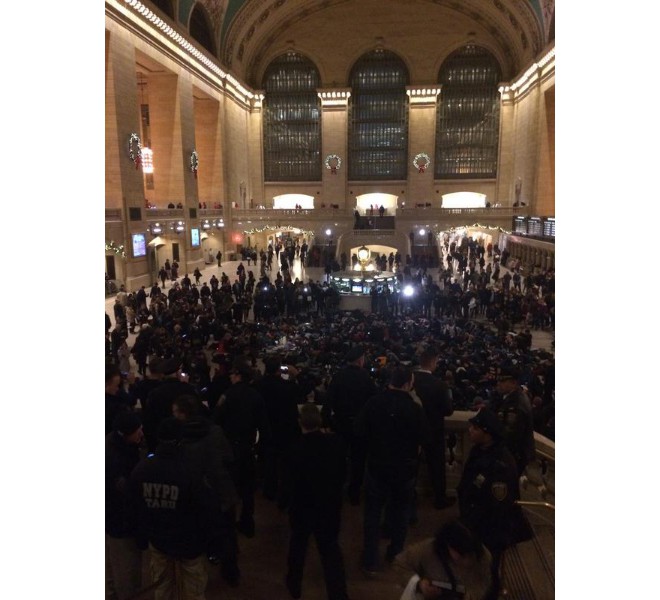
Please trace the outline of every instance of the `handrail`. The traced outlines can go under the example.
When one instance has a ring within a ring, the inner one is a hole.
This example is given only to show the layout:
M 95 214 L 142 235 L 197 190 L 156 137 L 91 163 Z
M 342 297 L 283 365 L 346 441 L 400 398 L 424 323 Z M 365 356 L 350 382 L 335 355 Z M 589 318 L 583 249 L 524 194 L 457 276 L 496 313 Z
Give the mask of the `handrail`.
M 550 525 L 554 527 L 555 523 L 546 516 L 530 509 L 531 508 L 542 508 L 550 510 L 554 512 L 555 506 L 546 502 L 530 501 L 525 501 L 519 500 L 514 503 L 527 509 L 538 518 Z
M 518 500 L 514 502 L 521 506 L 533 506 L 544 507 L 550 509 L 554 511 L 555 510 L 555 506 L 549 503 L 545 502 L 531 501 L 526 501 Z

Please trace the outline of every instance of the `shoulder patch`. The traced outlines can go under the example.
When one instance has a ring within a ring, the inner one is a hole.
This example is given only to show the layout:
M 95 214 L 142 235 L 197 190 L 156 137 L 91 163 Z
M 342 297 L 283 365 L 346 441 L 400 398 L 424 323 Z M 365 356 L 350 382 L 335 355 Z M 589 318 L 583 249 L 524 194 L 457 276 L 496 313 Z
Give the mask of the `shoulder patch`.
M 491 486 L 491 491 L 493 496 L 496 500 L 501 502 L 507 497 L 508 493 L 508 487 L 506 483 L 502 482 L 494 482 Z

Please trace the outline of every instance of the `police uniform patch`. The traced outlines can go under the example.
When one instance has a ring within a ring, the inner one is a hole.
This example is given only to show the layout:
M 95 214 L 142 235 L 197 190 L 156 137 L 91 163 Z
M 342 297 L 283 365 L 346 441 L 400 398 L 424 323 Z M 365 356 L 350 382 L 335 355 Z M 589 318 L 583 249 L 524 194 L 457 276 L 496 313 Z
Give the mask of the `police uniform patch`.
M 507 497 L 508 493 L 508 487 L 506 483 L 502 482 L 494 482 L 491 487 L 491 491 L 493 496 L 496 500 L 501 502 Z
M 485 476 L 481 474 L 478 474 L 476 478 L 474 479 L 474 483 L 476 487 L 481 488 L 481 487 L 485 481 Z

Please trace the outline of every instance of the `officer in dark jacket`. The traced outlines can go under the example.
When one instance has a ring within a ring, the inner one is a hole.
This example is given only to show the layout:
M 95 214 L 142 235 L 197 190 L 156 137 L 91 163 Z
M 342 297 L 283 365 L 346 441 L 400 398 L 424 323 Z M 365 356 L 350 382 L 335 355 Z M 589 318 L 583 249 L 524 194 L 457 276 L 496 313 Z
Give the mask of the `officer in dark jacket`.
M 435 371 L 439 354 L 435 348 L 429 347 L 420 355 L 420 367 L 415 373 L 415 391 L 421 402 L 430 426 L 430 442 L 424 445 L 424 450 L 435 497 L 434 506 L 440 510 L 452 505 L 456 499 L 446 497 L 445 456 L 445 441 L 444 418 L 453 414 L 452 397 L 450 389 L 443 381 L 431 374 Z
M 356 346 L 347 352 L 346 359 L 347 365 L 333 376 L 328 389 L 329 395 L 328 407 L 324 407 L 324 417 L 334 431 L 338 433 L 345 441 L 349 449 L 350 467 L 348 493 L 351 504 L 358 505 L 364 473 L 366 456 L 366 446 L 363 438 L 355 435 L 354 426 L 355 419 L 369 398 L 375 394 L 378 390 L 372 378 L 364 368 L 365 362 L 365 352 L 363 346 Z
M 329 600 L 347 600 L 346 578 L 342 553 L 338 540 L 341 522 L 342 492 L 347 470 L 346 448 L 341 438 L 333 433 L 321 433 L 322 417 L 315 404 L 306 404 L 301 407 L 300 424 L 303 434 L 291 450 L 290 468 L 288 475 L 289 514 L 291 530 L 286 581 L 287 587 L 293 598 L 300 598 L 304 564 L 309 535 L 314 535 L 322 563 L 327 592 Z
M 279 504 L 283 505 L 282 494 L 278 494 L 285 468 L 286 459 L 290 454 L 290 449 L 300 436 L 300 428 L 298 422 L 298 404 L 302 404 L 304 400 L 301 388 L 292 380 L 283 380 L 281 374 L 281 361 L 279 357 L 269 357 L 264 360 L 265 370 L 263 378 L 258 382 L 254 386 L 264 399 L 272 435 L 271 442 L 267 447 L 263 445 L 265 452 L 265 464 L 263 493 L 265 497 L 271 500 L 277 499 Z
M 232 471 L 232 477 L 242 504 L 240 517 L 237 526 L 238 530 L 248 537 L 253 537 L 255 532 L 254 515 L 254 498 L 256 483 L 256 471 L 255 448 L 258 434 L 261 441 L 268 444 L 271 437 L 271 433 L 263 397 L 256 390 L 249 386 L 253 373 L 247 364 L 237 362 L 232 367 L 229 374 L 231 385 L 220 398 L 213 414 L 213 421 L 222 427 L 232 447 L 235 460 Z
M 240 574 L 237 562 L 238 550 L 235 527 L 235 509 L 238 502 L 238 497 L 230 473 L 233 463 L 233 451 L 221 427 L 212 423 L 204 414 L 204 408 L 198 398 L 191 396 L 180 396 L 173 402 L 173 414 L 181 423 L 181 441 L 180 448 L 183 455 L 192 468 L 197 470 L 200 477 L 204 477 L 215 496 L 217 509 L 220 513 L 222 532 L 217 540 L 212 540 L 209 549 L 209 559 L 215 564 L 221 562 L 223 578 L 233 586 L 238 585 Z
M 182 597 L 189 598 L 203 597 L 208 577 L 206 568 L 207 550 L 210 541 L 219 535 L 220 530 L 219 515 L 213 491 L 184 457 L 179 448 L 181 429 L 179 421 L 171 417 L 160 423 L 158 431 L 158 443 L 155 452 L 139 463 L 131 475 L 132 492 L 139 518 L 138 536 L 144 547 L 150 546 L 151 568 L 154 581 L 158 582 L 156 597 L 168 598 L 178 596 L 177 589 L 182 590 Z
M 493 579 L 496 585 L 489 598 L 496 598 L 499 585 L 499 566 L 504 549 L 520 540 L 515 537 L 523 526 L 520 508 L 514 502 L 520 499 L 518 475 L 515 461 L 503 441 L 504 429 L 496 414 L 489 409 L 483 408 L 470 420 L 469 435 L 473 444 L 457 488 L 461 520 L 476 533 L 490 551 L 493 558 Z
M 116 417 L 112 431 L 106 436 L 105 447 L 105 508 L 106 580 L 108 584 L 108 594 L 121 600 L 132 596 L 138 592 L 141 586 L 142 564 L 142 553 L 136 541 L 137 525 L 135 514 L 132 508 L 129 490 L 129 480 L 131 473 L 140 460 L 139 446 L 143 438 L 142 426 L 139 418 L 134 412 L 123 412 Z
M 172 416 L 172 405 L 175 398 L 182 395 L 196 395 L 195 388 L 187 382 L 187 378 L 177 373 L 181 364 L 181 358 L 173 357 L 160 363 L 159 369 L 164 376 L 160 384 L 148 394 L 143 416 L 145 435 L 149 451 L 153 452 L 157 443 L 157 433 L 159 424 L 164 420 Z
M 355 433 L 366 440 L 368 452 L 367 458 L 364 527 L 364 547 L 363 566 L 366 571 L 376 571 L 378 567 L 378 544 L 380 537 L 380 523 L 383 509 L 388 502 L 391 538 L 386 557 L 390 561 L 403 550 L 407 529 L 409 514 L 413 501 L 420 446 L 429 441 L 429 427 L 422 408 L 413 399 L 409 392 L 415 383 L 412 368 L 398 367 L 392 371 L 389 388 L 369 399 L 355 421 Z
M 496 413 L 502 424 L 504 429 L 503 435 L 505 444 L 516 460 L 518 475 L 522 475 L 525 468 L 534 458 L 535 454 L 533 420 L 531 403 L 525 392 L 519 386 L 517 380 L 517 370 L 510 368 L 501 368 L 497 378 L 497 391 L 499 397 L 495 398 L 491 405 L 491 409 Z

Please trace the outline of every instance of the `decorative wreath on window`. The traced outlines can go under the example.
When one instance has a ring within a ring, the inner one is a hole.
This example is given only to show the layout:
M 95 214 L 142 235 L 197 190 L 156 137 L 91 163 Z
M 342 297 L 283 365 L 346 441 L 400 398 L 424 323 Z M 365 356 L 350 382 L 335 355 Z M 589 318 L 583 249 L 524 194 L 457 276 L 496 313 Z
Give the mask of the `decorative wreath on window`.
M 128 147 L 128 152 L 130 160 L 134 162 L 136 171 L 141 164 L 142 160 L 141 142 L 139 136 L 135 133 L 131 133 L 129 138 Z M 134 145 L 136 149 L 134 151 Z
M 196 179 L 197 178 L 197 174 L 199 162 L 198 155 L 196 151 L 197 150 L 193 150 L 190 157 L 190 167 L 191 173 L 192 171 L 194 175 Z
M 429 155 L 423 152 L 417 154 L 414 159 L 413 162 L 414 167 L 417 168 L 419 173 L 424 173 L 426 169 L 430 164 L 431 161 Z
M 326 169 L 331 170 L 331 173 L 336 175 L 338 170 L 341 166 L 342 160 L 337 154 L 331 154 L 326 157 L 324 162 Z

